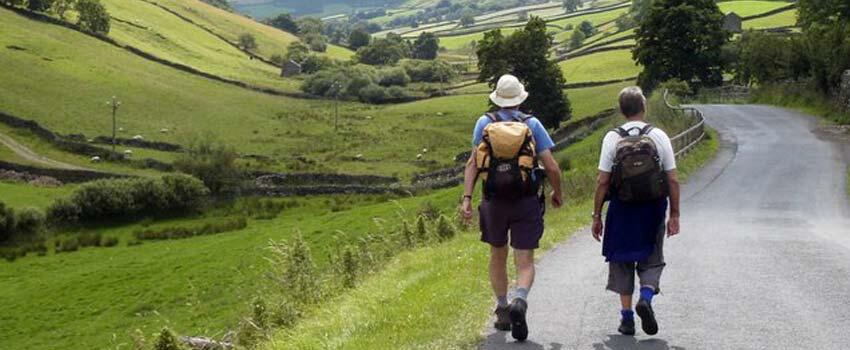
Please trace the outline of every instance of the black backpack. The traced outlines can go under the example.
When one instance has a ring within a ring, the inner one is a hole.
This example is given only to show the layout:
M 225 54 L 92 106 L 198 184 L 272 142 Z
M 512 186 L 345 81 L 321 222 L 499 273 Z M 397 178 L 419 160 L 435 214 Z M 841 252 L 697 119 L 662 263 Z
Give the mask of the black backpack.
M 612 175 L 612 181 L 609 196 L 614 197 L 623 202 L 641 202 L 657 200 L 668 196 L 669 192 L 668 178 L 663 169 L 656 145 L 648 135 L 655 128 L 648 124 L 642 128 L 634 127 L 626 130 L 621 127 L 612 130 L 622 137 L 617 144 Z M 637 135 L 631 135 L 630 131 L 636 129 L 640 131 Z
M 540 180 L 531 175 L 537 165 L 533 136 L 526 123 L 531 117 L 520 112 L 512 121 L 501 121 L 495 113 L 486 113 L 491 123 L 485 131 L 477 152 L 479 169 L 483 179 L 482 193 L 486 199 L 509 199 L 514 200 L 538 193 Z M 506 127 L 521 131 L 522 139 L 516 139 L 516 134 L 513 134 L 508 146 L 517 151 L 499 155 L 498 150 L 505 148 L 504 141 L 490 139 L 500 135 L 491 128 Z

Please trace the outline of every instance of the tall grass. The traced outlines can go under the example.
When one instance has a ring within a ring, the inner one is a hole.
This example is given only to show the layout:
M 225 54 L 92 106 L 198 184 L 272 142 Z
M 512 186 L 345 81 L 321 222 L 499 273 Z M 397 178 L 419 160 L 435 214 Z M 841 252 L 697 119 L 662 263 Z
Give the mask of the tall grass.
M 831 122 L 838 124 L 850 124 L 850 113 L 841 111 L 840 108 L 834 100 L 816 91 L 816 89 L 808 88 L 805 83 L 790 83 L 788 84 L 765 85 L 751 91 L 751 101 L 757 103 L 776 105 L 790 108 L 802 111 L 806 113 L 822 117 Z

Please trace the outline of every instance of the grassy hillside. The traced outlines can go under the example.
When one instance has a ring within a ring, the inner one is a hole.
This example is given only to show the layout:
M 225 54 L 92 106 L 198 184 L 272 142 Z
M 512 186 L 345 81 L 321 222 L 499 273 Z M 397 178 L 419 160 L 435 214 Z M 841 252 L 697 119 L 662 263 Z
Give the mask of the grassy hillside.
M 739 1 L 730 1 L 718 3 L 720 10 L 725 13 L 735 12 L 737 14 L 742 17 L 746 17 L 768 12 L 779 8 L 788 6 L 789 2 L 779 1 L 763 1 L 741 0 Z
M 22 183 L 0 182 L 0 193 L 3 193 L 2 202 L 8 206 L 15 208 L 33 207 L 42 209 L 47 207 L 55 198 L 65 196 L 73 192 L 74 186 L 68 185 L 57 187 L 40 187 Z
M 234 80 L 244 81 L 257 86 L 271 87 L 279 90 L 297 92 L 299 84 L 296 80 L 281 78 L 279 68 L 251 58 L 243 52 L 197 26 L 185 21 L 162 9 L 145 1 L 108 0 L 103 2 L 111 15 L 122 21 L 114 21 L 109 35 L 124 44 L 130 45 L 164 59 L 190 66 L 202 71 Z
M 633 61 L 631 52 L 628 48 L 623 50 L 607 51 L 573 58 L 559 63 L 563 71 L 568 83 L 572 83 L 594 81 L 603 81 L 634 77 L 640 72 L 640 68 Z
M 743 29 L 763 29 L 795 26 L 797 21 L 797 10 L 795 9 L 790 11 L 786 11 L 766 17 L 745 21 L 743 23 Z
M 283 54 L 288 44 L 299 39 L 294 35 L 260 23 L 252 19 L 217 8 L 198 0 L 152 0 L 157 3 L 190 19 L 194 22 L 209 29 L 233 42 L 237 42 L 240 34 L 247 33 L 252 34 L 256 39 L 258 46 L 256 52 L 263 57 L 268 58 L 275 54 Z M 348 59 L 353 55 L 353 51 L 334 45 L 328 45 L 327 56 L 340 59 Z

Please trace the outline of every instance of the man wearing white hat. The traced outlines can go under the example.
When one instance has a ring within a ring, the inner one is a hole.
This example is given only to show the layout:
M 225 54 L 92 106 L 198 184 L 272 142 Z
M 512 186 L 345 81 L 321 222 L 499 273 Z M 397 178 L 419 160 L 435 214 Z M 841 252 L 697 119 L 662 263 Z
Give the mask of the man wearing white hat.
M 527 296 L 534 279 L 534 269 L 533 252 L 538 246 L 543 233 L 543 215 L 545 203 L 539 189 L 545 176 L 534 170 L 538 161 L 543 165 L 545 175 L 553 189 L 551 196 L 553 206 L 557 208 L 563 203 L 560 185 L 561 171 L 551 152 L 554 143 L 545 128 L 540 121 L 519 111 L 519 106 L 529 97 L 524 85 L 513 75 L 504 75 L 499 80 L 489 99 L 501 109 L 480 117 L 473 131 L 473 151 L 465 170 L 464 192 L 461 210 L 467 221 L 472 218 L 472 197 L 476 180 L 481 174 L 484 179 L 484 198 L 479 207 L 481 235 L 481 240 L 491 246 L 490 271 L 490 281 L 497 301 L 495 329 L 512 331 L 513 338 L 521 341 L 527 339 L 528 331 L 525 315 L 527 308 Z M 498 145 L 496 124 L 514 131 L 507 134 L 527 135 L 522 147 L 529 148 L 525 154 L 521 148 L 514 159 L 498 159 L 491 149 Z M 507 297 L 508 285 L 507 267 L 508 244 L 513 248 L 517 273 L 515 297 L 509 304 Z M 505 176 L 495 172 L 512 173 L 519 180 L 515 182 L 502 181 L 495 185 L 497 176 Z M 496 186 L 515 186 L 506 191 L 515 195 L 507 196 L 499 194 Z M 516 159 L 527 156 L 526 166 Z M 529 184 L 522 185 L 526 178 Z M 518 170 L 511 170 L 512 166 Z

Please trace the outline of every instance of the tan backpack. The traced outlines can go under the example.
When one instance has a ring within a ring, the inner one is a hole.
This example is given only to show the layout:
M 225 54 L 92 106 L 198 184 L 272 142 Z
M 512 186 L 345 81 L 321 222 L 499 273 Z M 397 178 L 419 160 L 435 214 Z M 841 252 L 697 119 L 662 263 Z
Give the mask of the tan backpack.
M 500 198 L 515 199 L 536 193 L 536 189 L 531 179 L 531 172 L 536 166 L 536 155 L 533 135 L 531 130 L 526 123 L 531 117 L 521 113 L 512 121 L 501 121 L 495 113 L 487 113 L 486 116 L 492 121 L 483 129 L 482 141 L 477 148 L 475 156 L 479 174 L 484 182 L 483 190 L 485 198 Z

